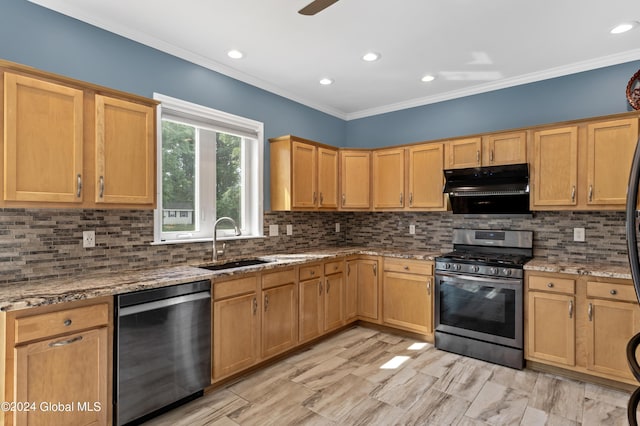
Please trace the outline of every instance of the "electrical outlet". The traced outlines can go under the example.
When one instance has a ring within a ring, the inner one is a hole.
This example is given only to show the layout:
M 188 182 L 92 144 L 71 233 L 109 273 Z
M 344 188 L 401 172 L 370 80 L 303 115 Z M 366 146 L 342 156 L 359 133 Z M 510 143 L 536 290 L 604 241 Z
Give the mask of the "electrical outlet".
M 338 233 L 340 232 L 340 223 L 335 223 L 335 232 Z
M 286 227 L 286 234 L 289 236 L 293 235 L 293 228 L 291 224 L 287 224 Z
M 83 231 L 83 248 L 91 248 L 95 247 L 95 231 Z
M 278 225 L 269 225 L 269 236 L 271 237 L 278 236 L 279 234 L 279 230 Z
M 574 234 L 574 241 L 577 242 L 584 242 L 585 240 L 585 228 L 573 228 Z
M 411 224 L 410 226 L 409 224 L 409 234 L 411 235 L 415 235 L 416 230 L 415 225 Z

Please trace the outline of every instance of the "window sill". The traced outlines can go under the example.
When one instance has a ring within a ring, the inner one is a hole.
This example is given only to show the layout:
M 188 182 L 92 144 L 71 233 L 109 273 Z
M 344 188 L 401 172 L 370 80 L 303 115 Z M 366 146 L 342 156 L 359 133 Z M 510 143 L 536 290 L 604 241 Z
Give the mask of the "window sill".
M 212 243 L 214 238 L 195 238 L 193 239 L 184 239 L 168 240 L 154 241 L 149 244 L 153 246 L 160 245 L 182 244 L 195 243 L 201 243 L 205 242 Z M 240 235 L 242 236 L 219 237 L 217 240 L 218 242 L 223 241 L 243 240 L 256 239 L 261 239 L 267 237 L 263 235 L 257 235 L 246 236 Z

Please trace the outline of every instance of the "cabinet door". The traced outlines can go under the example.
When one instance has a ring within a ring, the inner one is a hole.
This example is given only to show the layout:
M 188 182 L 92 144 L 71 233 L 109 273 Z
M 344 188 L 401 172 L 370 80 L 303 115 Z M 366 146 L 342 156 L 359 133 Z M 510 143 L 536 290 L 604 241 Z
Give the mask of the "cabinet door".
M 546 130 L 535 132 L 534 137 L 534 149 L 533 168 L 534 172 L 533 201 L 533 206 L 573 206 L 577 204 L 576 194 L 578 158 L 578 135 L 577 126 Z
M 480 137 L 471 138 L 449 141 L 446 145 L 446 168 L 449 169 L 477 167 L 481 166 L 481 157 L 482 141 Z
M 81 181 L 83 173 L 83 91 L 72 88 L 6 72 L 4 76 L 5 127 L 4 200 L 11 201 L 34 201 L 78 203 L 82 201 Z
M 324 148 L 318 148 L 318 189 L 319 193 L 318 200 L 318 208 L 336 209 L 338 206 L 338 151 Z
M 16 347 L 15 352 L 16 357 L 15 402 L 34 402 L 37 409 L 32 411 L 15 411 L 15 425 L 106 425 L 109 407 L 107 394 L 108 383 L 111 379 L 108 375 L 108 332 L 106 327 L 99 328 Z M 54 404 L 71 404 L 74 410 L 48 411 L 42 410 L 39 404 L 44 402 Z M 79 410 L 78 404 L 86 402 L 90 410 Z
M 387 324 L 423 334 L 433 334 L 433 314 L 432 277 L 428 276 L 393 272 L 385 272 L 383 279 L 383 306 L 382 311 L 383 321 Z
M 329 331 L 343 325 L 344 321 L 344 273 L 339 273 L 337 274 L 328 275 L 325 279 L 324 321 L 324 331 Z
M 588 188 L 587 205 L 624 205 L 626 201 L 628 178 L 631 167 L 631 163 L 638 137 L 638 118 L 619 120 L 590 124 L 587 129 L 588 138 L 587 149 L 587 182 Z
M 301 281 L 299 284 L 299 341 L 303 342 L 314 338 L 320 336 L 323 331 L 323 312 L 324 288 L 321 279 L 311 279 L 313 280 Z
M 519 164 L 527 162 L 526 143 L 526 132 L 508 133 L 484 136 L 483 141 L 483 156 L 482 163 L 489 166 L 494 165 Z
M 571 295 L 553 294 L 538 292 L 528 292 L 527 332 L 528 336 L 526 348 L 527 358 L 533 358 L 570 366 L 575 366 L 575 316 L 574 312 L 575 302 L 575 297 Z
M 373 177 L 374 208 L 380 209 L 399 208 L 404 207 L 404 175 L 405 153 L 405 149 L 390 149 L 388 150 L 379 150 L 373 152 Z
M 443 172 L 444 154 L 444 144 L 438 143 L 415 146 L 409 149 L 409 195 L 408 204 L 409 208 L 422 209 L 445 210 L 445 196 L 443 192 L 444 176 Z
M 358 287 L 358 316 L 374 320 L 379 320 L 378 305 L 379 284 L 378 277 L 378 260 L 360 260 L 357 265 Z
M 262 291 L 263 297 L 262 338 L 262 357 L 268 357 L 280 353 L 294 346 L 297 342 L 297 327 L 298 319 L 297 312 L 296 285 L 293 283 Z
M 587 369 L 629 379 L 633 379 L 626 357 L 626 346 L 628 342 L 640 329 L 640 307 L 635 303 L 627 303 L 594 299 L 588 299 L 588 354 Z
M 292 208 L 315 208 L 317 200 L 316 176 L 317 164 L 317 151 L 315 146 L 301 142 L 293 141 L 292 144 Z
M 258 360 L 258 301 L 255 293 L 249 294 L 213 302 L 213 372 L 214 380 L 223 377 L 251 366 Z
M 345 296 L 344 300 L 345 312 L 344 318 L 348 321 L 356 318 L 358 314 L 358 294 L 359 266 L 360 260 L 351 260 L 346 262 L 347 271 L 345 285 Z
M 371 192 L 370 183 L 371 155 L 371 151 L 340 151 L 341 181 L 341 209 L 367 210 L 371 208 Z
M 153 205 L 155 200 L 155 109 L 148 106 L 96 94 L 95 98 L 96 118 L 96 203 L 146 204 Z

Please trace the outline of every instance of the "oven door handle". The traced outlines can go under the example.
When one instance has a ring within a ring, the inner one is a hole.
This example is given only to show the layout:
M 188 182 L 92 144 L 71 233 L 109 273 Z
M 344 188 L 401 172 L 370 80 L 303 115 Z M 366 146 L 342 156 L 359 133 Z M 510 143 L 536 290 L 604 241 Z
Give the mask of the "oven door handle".
M 454 280 L 460 280 L 478 283 L 479 282 L 492 284 L 504 286 L 515 285 L 521 285 L 522 281 L 518 279 L 502 278 L 481 277 L 477 276 L 471 276 L 454 274 L 444 273 L 440 273 L 436 272 L 436 277 L 445 277 L 450 278 Z

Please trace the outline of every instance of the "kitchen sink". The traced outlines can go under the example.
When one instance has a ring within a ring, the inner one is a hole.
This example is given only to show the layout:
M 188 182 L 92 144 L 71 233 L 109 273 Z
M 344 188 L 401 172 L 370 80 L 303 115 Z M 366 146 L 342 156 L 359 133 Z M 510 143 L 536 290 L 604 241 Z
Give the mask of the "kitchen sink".
M 243 259 L 213 264 L 197 266 L 200 268 L 203 268 L 208 270 L 215 271 L 231 269 L 257 265 L 269 263 L 273 262 L 273 260 L 253 258 L 254 259 Z

